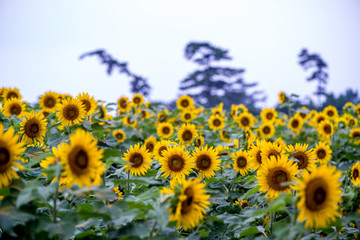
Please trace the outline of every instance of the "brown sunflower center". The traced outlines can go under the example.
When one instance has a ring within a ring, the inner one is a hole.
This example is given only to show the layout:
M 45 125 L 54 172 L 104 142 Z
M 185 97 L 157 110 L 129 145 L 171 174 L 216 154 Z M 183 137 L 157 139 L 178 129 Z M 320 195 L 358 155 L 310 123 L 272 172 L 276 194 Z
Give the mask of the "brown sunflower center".
M 160 146 L 162 147 L 159 147 L 158 153 L 162 158 L 163 156 L 163 151 L 166 151 L 167 149 L 167 147 L 165 146 Z
M 300 151 L 298 152 L 290 155 L 290 156 L 298 160 L 298 169 L 303 169 L 307 167 L 309 163 L 309 160 L 307 156 L 304 152 L 300 152 Z
M 290 178 L 287 172 L 287 171 L 280 167 L 274 167 L 276 168 L 269 169 L 269 172 L 267 176 L 267 180 L 269 187 L 277 191 L 283 191 L 288 188 L 290 187 L 288 186 L 282 186 L 282 183 L 286 182 L 290 180 Z
M 299 124 L 299 121 L 296 119 L 294 119 L 291 123 L 292 128 L 298 128 Z
M 21 106 L 18 104 L 12 104 L 10 108 L 10 114 L 13 115 L 19 115 L 21 112 Z
M 269 134 L 271 132 L 270 127 L 266 126 L 262 129 L 262 132 L 265 134 Z
M 193 137 L 193 135 L 191 131 L 189 130 L 185 130 L 182 135 L 182 139 L 185 141 L 190 141 Z
M 135 104 L 139 104 L 141 101 L 142 100 L 138 97 L 135 97 L 133 100 L 133 101 Z
M 48 96 L 44 98 L 44 106 L 48 108 L 52 108 L 54 107 L 56 103 L 56 99 L 55 98 L 51 96 Z
M 317 157 L 320 159 L 321 159 L 325 158 L 326 154 L 326 151 L 323 149 L 319 149 L 316 153 Z
M 262 163 L 261 151 L 259 151 L 261 150 L 257 151 L 256 156 L 256 160 L 259 164 L 263 164 Z
M 330 109 L 327 113 L 328 116 L 330 117 L 334 116 L 334 112 L 331 110 Z
M 221 121 L 219 119 L 215 119 L 213 122 L 213 125 L 216 126 L 216 127 L 221 125 Z
M 237 158 L 236 162 L 238 167 L 241 168 L 242 168 L 246 167 L 247 163 L 247 159 L 245 157 L 241 156 L 238 158 Z
M 188 187 L 184 192 L 187 198 L 182 203 L 181 210 L 181 214 L 185 214 L 191 211 L 191 206 L 194 200 L 194 190 L 190 187 Z
M 357 179 L 359 176 L 359 170 L 358 169 L 354 169 L 353 174 L 353 179 Z
M 50 113 L 46 111 L 42 111 L 43 116 L 46 118 Z
M 182 170 L 185 164 L 184 160 L 181 156 L 177 155 L 172 155 L 174 156 L 171 156 L 168 162 L 168 166 L 171 171 L 178 172 Z
M 349 121 L 349 126 L 352 127 L 355 125 L 355 121 L 352 119 L 350 120 Z
M 36 138 L 40 133 L 40 123 L 37 119 L 31 118 L 26 122 L 24 127 L 25 133 L 29 138 Z
M 7 164 L 10 160 L 10 154 L 7 148 L 1 147 L 0 148 L 0 172 L 2 168 L 2 167 Z
M 247 117 L 242 117 L 241 120 L 241 124 L 245 127 L 247 127 L 249 125 L 250 121 Z
M 304 113 L 300 113 L 300 117 L 304 119 L 306 118 L 307 114 Z
M 123 134 L 121 133 L 117 133 L 116 136 L 117 139 L 119 140 L 123 139 Z
M 91 104 L 88 100 L 84 99 L 81 100 L 82 104 L 84 104 L 86 112 L 88 112 L 91 108 Z
M 196 160 L 196 164 L 197 168 L 204 171 L 205 170 L 209 169 L 209 168 L 211 164 L 211 159 L 208 155 L 204 154 L 200 155 Z
M 87 168 L 89 161 L 89 157 L 87 153 L 82 147 L 78 146 L 76 148 L 75 146 L 71 152 L 70 152 L 68 157 L 69 159 L 69 164 L 73 172 L 78 175 L 81 175 L 86 168 Z
M 325 118 L 321 116 L 317 118 L 317 122 L 318 124 L 324 120 L 325 120 Z
M 143 161 L 143 156 L 141 155 L 142 154 L 136 153 L 131 156 L 129 161 L 132 163 L 132 167 L 136 168 L 142 165 Z
M 19 98 L 18 94 L 16 92 L 10 91 L 9 91 L 7 95 L 7 99 L 15 98 Z
M 352 138 L 355 138 L 360 137 L 360 131 L 354 131 L 352 135 Z
M 65 119 L 70 120 L 74 120 L 78 118 L 79 114 L 79 108 L 75 105 L 70 104 L 70 105 L 65 106 L 63 110 L 63 115 Z
M 182 107 L 187 108 L 189 105 L 189 101 L 185 99 L 186 100 L 182 100 L 180 104 Z
M 327 184 L 324 180 L 319 178 L 315 178 L 308 183 L 306 187 L 305 194 L 305 203 L 307 208 L 313 211 L 317 211 L 321 210 L 324 206 L 326 202 L 327 196 Z
M 127 106 L 127 101 L 123 99 L 122 100 L 121 98 L 120 103 L 119 105 L 123 108 L 126 108 Z
M 328 124 L 326 124 L 323 129 L 325 130 L 323 131 L 327 134 L 331 134 L 332 133 L 332 129 L 330 125 Z
M 146 145 L 146 150 L 147 148 L 148 152 L 153 152 L 154 148 L 154 144 L 152 142 L 148 142 Z
M 191 114 L 190 113 L 186 113 L 184 116 L 184 117 L 186 120 L 191 119 Z
M 273 113 L 270 112 L 266 114 L 266 118 L 269 120 L 271 120 L 273 117 Z
M 162 132 L 167 135 L 168 134 L 170 133 L 170 128 L 166 126 L 162 128 Z

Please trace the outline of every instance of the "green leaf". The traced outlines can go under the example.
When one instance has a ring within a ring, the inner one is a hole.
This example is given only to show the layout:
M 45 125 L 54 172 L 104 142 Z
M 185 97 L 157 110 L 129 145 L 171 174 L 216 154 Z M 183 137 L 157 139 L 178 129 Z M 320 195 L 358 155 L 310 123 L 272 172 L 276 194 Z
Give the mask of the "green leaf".
M 260 188 L 260 186 L 258 186 L 254 187 L 253 189 L 251 189 L 244 194 L 244 196 L 242 196 L 242 199 L 244 199 L 253 194 L 258 192 Z
M 55 147 L 61 143 L 62 139 L 62 138 L 61 134 L 57 133 L 58 134 L 54 134 L 49 137 L 47 141 L 47 144 L 50 146 Z
M 258 227 L 253 226 L 252 227 L 245 229 L 247 230 L 242 231 L 238 237 L 240 238 L 242 237 L 254 235 L 260 233 L 264 231 L 264 228 L 261 226 L 256 226 Z M 261 231 L 258 230 L 260 229 Z

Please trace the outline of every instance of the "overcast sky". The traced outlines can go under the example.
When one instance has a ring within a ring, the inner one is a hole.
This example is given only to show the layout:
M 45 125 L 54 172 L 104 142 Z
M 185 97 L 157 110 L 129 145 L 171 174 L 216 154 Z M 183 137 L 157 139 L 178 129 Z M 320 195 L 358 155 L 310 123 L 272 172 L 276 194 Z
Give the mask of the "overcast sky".
M 208 41 L 216 45 L 230 50 L 233 60 L 229 65 L 245 68 L 244 79 L 248 82 L 258 82 L 257 90 L 264 90 L 268 98 L 267 103 L 261 106 L 275 106 L 278 91 L 299 94 L 304 97 L 312 94 L 316 88 L 316 83 L 307 83 L 305 79 L 308 74 L 297 63 L 297 56 L 302 48 L 308 48 L 310 52 L 319 53 L 328 64 L 330 79 L 326 90 L 339 93 L 350 87 L 360 90 L 360 0 L 304 0 L 300 1 L 278 0 L 219 1 L 203 0 L 130 0 L 125 1 L 63 0 L 59 1 L 33 0 L 0 0 L 0 85 L 19 88 L 26 101 L 35 102 L 41 94 L 48 90 L 73 94 L 84 91 L 108 102 L 114 102 L 122 95 L 129 95 L 129 78 L 116 74 L 107 77 L 105 69 L 96 58 L 88 58 L 79 62 L 78 58 L 82 53 L 100 48 L 104 48 L 120 61 L 127 61 L 132 72 L 147 77 L 152 89 L 150 100 L 173 100 L 179 96 L 179 82 L 198 67 L 184 59 L 184 47 L 190 41 Z

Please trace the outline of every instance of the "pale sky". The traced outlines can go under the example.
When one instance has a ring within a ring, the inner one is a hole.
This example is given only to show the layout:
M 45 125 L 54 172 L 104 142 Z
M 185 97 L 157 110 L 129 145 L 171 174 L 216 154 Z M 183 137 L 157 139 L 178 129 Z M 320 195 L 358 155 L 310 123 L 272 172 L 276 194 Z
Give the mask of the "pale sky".
M 179 96 L 179 82 L 198 67 L 184 58 L 184 47 L 190 41 L 208 41 L 215 45 L 229 50 L 233 60 L 229 65 L 246 69 L 244 76 L 245 82 L 258 82 L 257 90 L 264 90 L 268 98 L 266 103 L 260 106 L 274 106 L 277 100 L 277 93 L 282 90 L 288 93 L 296 93 L 303 97 L 311 95 L 315 90 L 317 84 L 305 82 L 308 75 L 297 63 L 300 50 L 305 47 L 311 52 L 319 53 L 328 64 L 330 79 L 326 90 L 339 93 L 350 87 L 360 90 L 360 0 L 304 0 L 300 1 L 278 0 L 219 1 L 203 0 L 134 0 L 128 1 L 63 0 L 59 1 L 39 0 L 0 0 L 0 86 L 19 87 L 25 100 L 35 102 L 41 94 L 48 90 L 75 95 L 83 91 L 108 102 L 114 102 L 122 95 L 131 96 L 128 77 L 115 73 L 110 77 L 106 75 L 105 69 L 94 56 L 79 62 L 78 58 L 82 53 L 100 48 L 104 48 L 120 61 L 127 61 L 132 72 L 147 77 L 152 89 L 150 100 L 158 100 L 171 101 Z

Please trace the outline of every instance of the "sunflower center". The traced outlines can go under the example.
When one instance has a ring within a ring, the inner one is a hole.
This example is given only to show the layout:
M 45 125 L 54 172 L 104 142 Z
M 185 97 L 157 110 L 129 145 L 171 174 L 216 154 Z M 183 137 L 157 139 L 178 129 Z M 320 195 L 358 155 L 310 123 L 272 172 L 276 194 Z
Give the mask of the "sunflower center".
M 79 114 L 79 110 L 77 106 L 73 105 L 69 105 L 65 106 L 65 107 L 63 111 L 63 115 L 65 119 L 66 118 L 68 120 L 74 120 L 78 118 Z
M 163 133 L 165 134 L 169 134 L 170 132 L 170 128 L 168 127 L 164 127 L 162 130 Z
M 117 139 L 119 140 L 123 139 L 123 134 L 121 133 L 117 133 L 116 136 Z
M 300 117 L 304 119 L 306 118 L 306 114 L 304 113 L 300 113 Z
M 220 126 L 221 125 L 221 121 L 218 119 L 216 119 L 213 121 L 213 125 L 216 126 Z
M 182 100 L 181 102 L 181 106 L 185 108 L 189 106 L 189 104 L 188 100 Z
M 158 152 L 161 157 L 163 157 L 163 153 L 162 152 L 167 150 L 167 147 L 165 146 L 161 146 L 158 151 Z
M 40 132 L 40 128 L 39 124 L 40 124 L 37 119 L 32 118 L 27 121 L 24 127 L 25 133 L 28 137 L 32 138 L 36 138 L 39 134 Z
M 86 112 L 88 112 L 91 108 L 91 104 L 88 100 L 84 99 L 80 101 L 83 103 L 81 104 L 84 104 Z
M 247 164 L 247 159 L 245 157 L 241 156 L 238 158 L 237 159 L 236 163 L 237 161 L 237 166 L 240 168 L 244 168 Z
M 206 170 L 210 167 L 211 163 L 211 159 L 208 155 L 202 154 L 204 155 L 201 155 L 197 158 L 196 163 L 197 167 L 201 170 Z
M 306 187 L 305 196 L 305 203 L 308 209 L 309 209 L 313 211 L 317 211 L 321 210 L 324 206 L 326 202 L 327 196 L 327 184 L 323 179 L 315 178 L 308 183 Z
M 290 186 L 282 186 L 282 183 L 286 182 L 290 179 L 287 172 L 283 168 L 279 167 L 276 167 L 272 169 L 269 169 L 269 172 L 267 176 L 267 181 L 269 185 L 269 187 L 273 189 L 278 191 L 282 191 L 288 188 Z
M 3 148 L 5 147 L 0 147 L 0 171 L 2 167 L 2 166 L 7 164 L 10 160 L 10 154 L 8 150 L 9 149 Z
M 328 116 L 330 117 L 334 116 L 334 112 L 331 110 L 330 109 L 327 113 Z
M 326 151 L 323 149 L 321 149 L 316 152 L 317 156 L 319 159 L 323 159 L 326 155 Z
M 323 126 L 325 127 L 323 128 L 325 133 L 327 134 L 331 134 L 332 132 L 331 126 L 327 124 L 328 125 Z
M 356 131 L 357 132 L 354 132 L 352 137 L 355 138 L 360 137 L 360 132 Z
M 87 152 L 84 150 L 79 146 L 78 146 L 74 148 L 73 149 L 68 156 L 69 160 L 69 164 L 73 172 L 78 175 L 81 175 L 83 172 L 87 167 L 89 162 L 89 158 Z
M 136 104 L 140 103 L 141 100 L 139 99 L 141 98 L 135 97 L 133 101 L 134 101 L 135 105 Z
M 120 101 L 120 105 L 122 108 L 126 108 L 127 106 L 127 101 L 126 100 L 122 100 Z
M 187 113 L 184 115 L 184 117 L 186 120 L 191 119 L 191 114 Z
M 324 120 L 325 120 L 325 118 L 321 116 L 321 117 L 318 118 L 317 121 L 318 124 Z
M 349 122 L 349 126 L 352 127 L 355 125 L 355 122 L 352 118 Z
M 16 92 L 10 91 L 9 93 L 8 91 L 7 98 L 7 99 L 16 98 L 18 98 L 18 94 Z
M 154 147 L 153 143 L 149 142 L 146 144 L 146 150 L 147 148 L 148 152 L 153 152 Z
M 169 168 L 171 171 L 180 172 L 183 167 L 185 163 L 184 164 L 184 160 L 181 156 L 175 155 L 171 157 L 170 161 L 168 161 Z
M 291 123 L 291 125 L 293 128 L 297 128 L 299 125 L 299 124 L 298 120 L 294 119 Z
M 191 206 L 193 202 L 194 198 L 193 199 L 194 194 L 194 190 L 190 187 L 188 187 L 184 192 L 184 193 L 186 196 L 187 197 L 185 201 L 182 202 L 181 213 L 181 214 L 185 214 L 191 211 Z
M 189 130 L 185 130 L 183 134 L 182 135 L 182 139 L 185 141 L 190 141 L 192 139 L 193 135 L 191 131 Z
M 262 129 L 262 130 L 264 134 L 269 134 L 271 132 L 270 127 L 266 126 Z
M 308 157 L 307 157 L 305 153 L 301 152 L 296 152 L 298 153 L 295 153 L 289 156 L 293 157 L 298 160 L 298 169 L 303 169 L 307 167 L 309 163 Z
M 246 127 L 248 126 L 250 122 L 248 118 L 246 117 L 242 117 L 241 120 L 241 124 Z
M 259 164 L 263 164 L 262 163 L 261 151 L 259 150 L 256 155 L 256 159 Z
M 44 106 L 48 108 L 52 108 L 54 107 L 56 103 L 56 99 L 53 97 L 46 97 L 44 100 Z
M 50 113 L 46 111 L 42 111 L 43 116 L 46 118 Z
M 269 120 L 271 120 L 273 117 L 273 113 L 270 112 L 266 114 L 266 118 Z
M 353 179 L 357 179 L 359 176 L 359 170 L 358 169 L 354 169 L 353 174 Z
M 132 162 L 132 167 L 135 167 L 136 168 L 142 165 L 143 161 L 143 156 L 141 154 L 137 153 L 135 153 L 130 159 L 131 164 Z
M 17 104 L 13 104 L 10 109 L 10 114 L 13 115 L 17 115 L 21 113 L 21 106 Z

